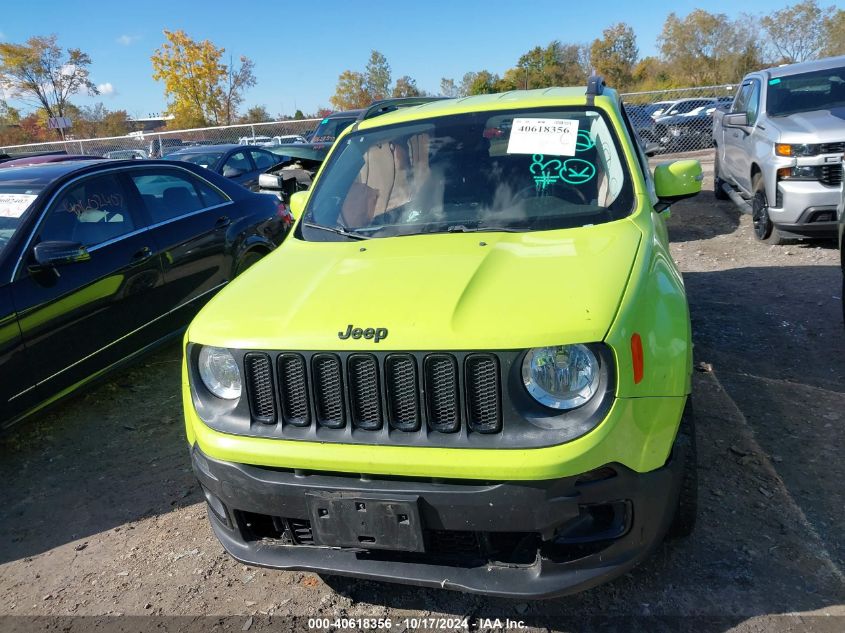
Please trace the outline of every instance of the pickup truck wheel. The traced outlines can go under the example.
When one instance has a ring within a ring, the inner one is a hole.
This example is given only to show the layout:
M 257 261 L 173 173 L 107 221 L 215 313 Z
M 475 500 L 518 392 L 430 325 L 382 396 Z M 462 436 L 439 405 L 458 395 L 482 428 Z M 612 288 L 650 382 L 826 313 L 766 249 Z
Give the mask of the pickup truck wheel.
M 760 241 L 774 245 L 781 245 L 787 242 L 780 234 L 776 227 L 773 225 L 768 212 L 768 205 L 762 175 L 758 173 L 753 176 L 752 183 L 753 196 L 752 201 L 752 218 L 755 237 Z
M 720 169 L 720 163 L 718 147 L 717 147 L 715 152 L 714 167 L 714 195 L 717 200 L 727 200 L 730 198 L 723 188 L 725 181 L 719 177 Z
M 696 522 L 698 495 L 697 464 L 697 452 L 695 432 L 695 424 L 692 405 L 691 396 L 688 396 L 678 432 L 677 443 L 685 449 L 681 487 L 675 514 L 666 536 L 667 540 L 689 536 L 693 531 Z

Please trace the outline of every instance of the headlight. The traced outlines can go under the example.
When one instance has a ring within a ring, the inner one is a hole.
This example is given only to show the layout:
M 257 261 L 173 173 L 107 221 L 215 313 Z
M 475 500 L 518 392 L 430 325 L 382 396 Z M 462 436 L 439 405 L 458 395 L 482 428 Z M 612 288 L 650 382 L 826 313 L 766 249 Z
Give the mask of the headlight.
M 820 180 L 822 176 L 822 166 L 797 166 L 795 167 L 778 169 L 777 172 L 778 177 L 782 179 L 803 180 Z
M 600 371 L 598 360 L 591 350 L 583 345 L 578 344 L 538 348 L 529 350 L 523 362 L 522 371 L 523 381 L 529 394 L 542 405 L 559 410 L 572 409 L 582 405 L 589 401 L 595 394 L 599 385 Z
M 215 347 L 203 347 L 199 353 L 198 366 L 200 376 L 207 389 L 214 395 L 220 398 L 230 400 L 238 398 L 242 390 L 240 374 L 237 364 L 233 356 L 227 349 Z
M 775 153 L 779 156 L 795 157 L 806 156 L 813 156 L 819 154 L 819 146 L 815 144 L 783 144 L 779 143 L 775 145 Z

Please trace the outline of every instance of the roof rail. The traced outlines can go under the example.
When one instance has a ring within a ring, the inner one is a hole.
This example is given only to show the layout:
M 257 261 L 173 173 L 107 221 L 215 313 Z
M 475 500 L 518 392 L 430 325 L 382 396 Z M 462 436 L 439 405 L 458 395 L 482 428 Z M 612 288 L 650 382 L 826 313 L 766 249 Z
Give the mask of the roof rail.
M 375 102 L 368 107 L 358 116 L 357 121 L 362 121 L 390 112 L 406 107 L 418 106 L 430 102 L 446 99 L 446 97 L 406 97 L 402 98 L 385 99 Z
M 587 96 L 595 96 L 602 95 L 606 85 L 604 78 L 600 75 L 593 74 L 589 76 L 586 93 Z

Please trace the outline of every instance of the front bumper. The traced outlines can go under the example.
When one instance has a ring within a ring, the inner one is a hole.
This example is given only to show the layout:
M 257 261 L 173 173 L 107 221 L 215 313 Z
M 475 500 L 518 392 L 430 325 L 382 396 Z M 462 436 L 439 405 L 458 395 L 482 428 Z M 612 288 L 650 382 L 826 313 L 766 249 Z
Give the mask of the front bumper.
M 641 474 L 616 463 L 582 475 L 548 480 L 488 482 L 339 474 L 252 466 L 211 459 L 195 445 L 191 452 L 193 467 L 210 503 L 209 515 L 214 531 L 227 551 L 237 559 L 251 565 L 335 574 L 508 597 L 536 598 L 557 596 L 581 591 L 621 575 L 642 560 L 663 539 L 677 505 L 685 448 L 676 442 L 669 460 L 662 468 Z M 426 544 L 421 552 L 321 545 L 310 527 L 316 516 L 308 498 L 323 495 L 360 499 L 404 500 L 416 508 L 413 515 Z
M 783 232 L 808 237 L 836 237 L 836 210 L 841 198 L 840 186 L 828 186 L 816 181 L 794 181 L 782 180 L 777 183 L 777 194 L 774 205 L 770 205 L 768 211 L 772 222 Z

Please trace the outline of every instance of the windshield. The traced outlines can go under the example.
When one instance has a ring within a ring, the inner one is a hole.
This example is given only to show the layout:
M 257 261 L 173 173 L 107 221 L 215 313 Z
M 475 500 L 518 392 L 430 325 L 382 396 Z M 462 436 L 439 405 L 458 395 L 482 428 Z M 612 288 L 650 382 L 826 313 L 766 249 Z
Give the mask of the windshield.
M 192 163 L 202 167 L 207 168 L 216 163 L 222 155 L 222 152 L 199 152 L 197 153 L 179 153 L 166 156 L 167 159 L 176 160 Z
M 424 120 L 349 135 L 335 152 L 309 201 L 302 224 L 302 236 L 309 240 L 354 239 L 428 233 L 492 230 L 530 231 L 575 227 L 612 221 L 629 215 L 633 205 L 633 193 L 627 167 L 605 117 L 595 109 L 559 109 L 555 110 L 509 111 L 473 113 Z
M 0 256 L 23 220 L 25 214 L 39 194 L 42 188 L 29 186 L 5 186 L 0 186 Z
M 314 135 L 311 140 L 312 143 L 334 142 L 339 135 L 356 120 L 356 117 L 336 117 L 334 118 L 327 118 L 323 119 L 316 130 Z
M 845 106 L 845 67 L 831 69 L 787 76 L 768 80 L 767 111 L 770 116 L 783 116 L 800 112 L 807 112 Z

